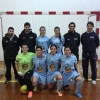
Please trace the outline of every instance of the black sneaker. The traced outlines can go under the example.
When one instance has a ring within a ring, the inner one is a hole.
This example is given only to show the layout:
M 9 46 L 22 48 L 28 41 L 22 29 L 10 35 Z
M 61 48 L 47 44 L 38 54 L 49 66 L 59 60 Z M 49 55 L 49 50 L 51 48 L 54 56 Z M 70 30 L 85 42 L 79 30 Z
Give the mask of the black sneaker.
M 6 80 L 5 83 L 5 84 L 9 83 L 10 80 Z

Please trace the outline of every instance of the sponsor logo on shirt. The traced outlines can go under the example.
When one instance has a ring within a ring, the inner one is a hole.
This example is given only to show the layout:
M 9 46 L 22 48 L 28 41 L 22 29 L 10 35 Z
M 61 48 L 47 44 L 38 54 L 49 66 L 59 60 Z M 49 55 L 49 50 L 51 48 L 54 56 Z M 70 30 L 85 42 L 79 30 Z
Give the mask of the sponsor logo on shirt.
M 18 41 L 13 41 L 16 43 Z
M 74 38 L 74 40 L 78 40 L 78 38 Z
M 66 73 L 67 72 L 71 72 L 72 71 L 70 66 L 67 65 L 65 68 Z
M 23 64 L 22 66 L 22 70 L 28 70 L 28 65 L 27 64 Z
M 81 58 L 84 59 L 86 58 Z
M 97 58 L 92 58 L 95 59 Z
M 32 38 L 34 37 L 30 37 L 28 38 Z
M 44 71 L 42 66 L 40 66 L 37 68 L 38 72 L 43 72 Z
M 92 36 L 89 37 L 94 39 L 94 37 Z
M 4 41 L 7 42 L 9 41 Z
M 53 64 L 50 65 L 50 70 L 54 71 L 55 69 L 55 65 Z

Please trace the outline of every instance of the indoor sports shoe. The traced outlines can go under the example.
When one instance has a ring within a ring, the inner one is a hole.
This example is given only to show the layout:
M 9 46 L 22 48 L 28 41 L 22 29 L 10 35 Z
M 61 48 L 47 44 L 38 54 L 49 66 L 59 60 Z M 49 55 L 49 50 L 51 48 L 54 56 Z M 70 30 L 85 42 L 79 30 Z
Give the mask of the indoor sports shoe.
M 32 91 L 29 91 L 28 94 L 28 98 L 32 98 Z
M 10 80 L 6 80 L 5 83 L 5 84 L 9 83 Z
M 96 85 L 94 84 L 96 84 L 96 81 L 94 80 L 92 80 L 92 84 Z
M 36 85 L 33 89 L 33 91 L 37 91 L 37 87 Z
M 59 97 L 62 97 L 62 92 L 61 91 L 57 91 Z
M 77 98 L 82 98 L 82 96 L 80 92 L 76 92 L 78 93 L 74 93 L 79 97 Z

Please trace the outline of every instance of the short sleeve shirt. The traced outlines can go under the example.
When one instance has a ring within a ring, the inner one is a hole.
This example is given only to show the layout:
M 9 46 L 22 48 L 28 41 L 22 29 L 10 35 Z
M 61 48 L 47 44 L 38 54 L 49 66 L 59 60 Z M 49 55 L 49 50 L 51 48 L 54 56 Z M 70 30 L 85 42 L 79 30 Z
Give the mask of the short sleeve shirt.
M 24 55 L 23 53 L 17 55 L 16 58 L 16 62 L 20 63 L 19 64 L 19 71 L 23 73 L 24 75 L 27 71 L 32 70 L 32 59 L 34 55 L 35 57 L 35 54 L 30 52 L 28 52 L 28 53 Z

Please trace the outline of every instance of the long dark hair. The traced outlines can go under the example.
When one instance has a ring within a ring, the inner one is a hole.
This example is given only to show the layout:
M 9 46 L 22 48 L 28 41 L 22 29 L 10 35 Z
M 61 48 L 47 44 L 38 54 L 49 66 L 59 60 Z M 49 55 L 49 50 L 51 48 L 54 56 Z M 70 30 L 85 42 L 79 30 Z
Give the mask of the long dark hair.
M 61 33 L 59 32 L 59 36 L 60 44 L 62 42 L 61 37 Z M 60 31 L 60 28 L 57 26 L 54 28 L 54 32 L 56 29 L 59 29 L 59 31 Z

